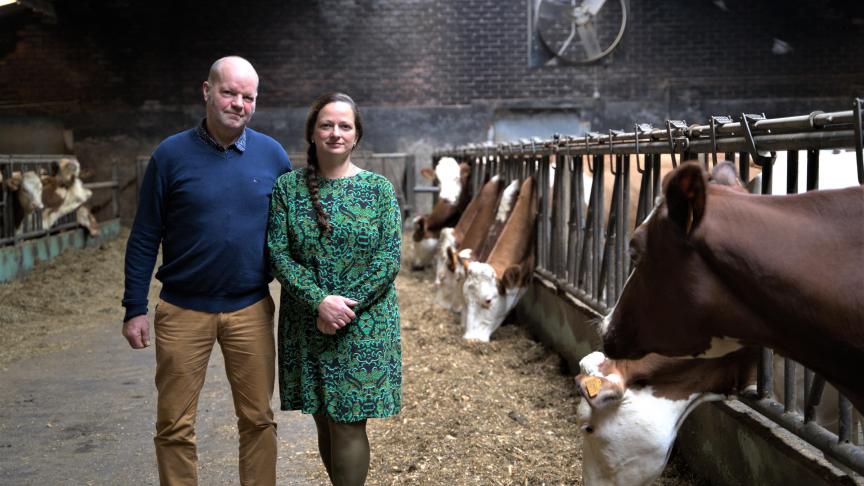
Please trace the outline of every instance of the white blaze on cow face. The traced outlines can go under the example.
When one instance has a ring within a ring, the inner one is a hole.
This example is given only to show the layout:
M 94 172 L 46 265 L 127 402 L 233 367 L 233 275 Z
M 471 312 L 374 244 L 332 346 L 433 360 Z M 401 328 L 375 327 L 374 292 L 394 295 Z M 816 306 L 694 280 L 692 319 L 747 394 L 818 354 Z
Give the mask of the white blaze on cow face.
M 599 485 L 629 486 L 651 484 L 663 471 L 679 428 L 691 411 L 705 401 L 722 399 L 721 395 L 706 393 L 694 393 L 682 400 L 672 400 L 655 396 L 651 387 L 647 386 L 640 389 L 625 388 L 620 395 L 593 405 L 584 397 L 578 405 L 578 421 L 583 434 L 583 476 L 586 486 Z M 605 375 L 598 369 L 605 358 L 601 352 L 593 352 L 580 361 L 583 375 L 590 375 L 619 385 L 624 380 L 614 369 Z
M 461 168 L 455 159 L 448 157 L 440 159 L 435 169 L 435 176 L 439 183 L 439 192 L 438 197 L 454 204 L 458 201 L 462 190 L 461 177 Z
M 33 171 L 27 171 L 22 174 L 21 184 L 18 195 L 19 201 L 27 214 L 31 213 L 34 211 L 43 209 L 42 195 L 43 185 L 40 177 Z
M 511 310 L 526 291 L 528 287 L 519 287 L 506 289 L 504 296 L 498 292 L 498 284 L 495 270 L 487 263 L 473 262 L 468 265 L 463 291 L 465 302 L 465 309 L 462 314 L 462 322 L 464 330 L 464 339 L 489 342 L 492 333 L 500 326 L 507 314 Z

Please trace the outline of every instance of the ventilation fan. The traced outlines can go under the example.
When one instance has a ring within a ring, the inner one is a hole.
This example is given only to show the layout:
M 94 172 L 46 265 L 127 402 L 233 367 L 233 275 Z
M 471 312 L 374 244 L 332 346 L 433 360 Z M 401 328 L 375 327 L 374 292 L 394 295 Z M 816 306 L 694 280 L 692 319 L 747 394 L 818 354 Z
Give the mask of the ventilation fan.
M 627 0 L 539 0 L 536 5 L 534 30 L 551 58 L 549 64 L 583 64 L 592 62 L 602 58 L 612 52 L 622 39 L 627 23 L 628 15 Z

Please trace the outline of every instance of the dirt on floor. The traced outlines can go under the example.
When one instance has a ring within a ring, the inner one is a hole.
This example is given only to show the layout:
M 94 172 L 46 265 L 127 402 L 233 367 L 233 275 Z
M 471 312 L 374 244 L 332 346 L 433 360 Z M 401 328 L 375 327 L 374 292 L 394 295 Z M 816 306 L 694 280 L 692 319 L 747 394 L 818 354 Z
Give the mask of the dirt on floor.
M 518 323 L 503 325 L 487 344 L 462 341 L 458 316 L 435 305 L 431 272 L 409 272 L 405 266 L 396 281 L 400 300 L 404 363 L 403 410 L 397 417 L 369 421 L 368 429 L 373 455 L 368 485 L 582 485 L 580 435 L 576 421 L 577 394 L 571 377 L 563 373 L 562 359 L 531 338 L 526 328 Z M 49 263 L 43 263 L 17 281 L 0 285 L 0 370 L 8 363 L 70 347 L 79 330 L 116 320 L 118 336 L 122 315 L 123 253 L 128 232 L 97 247 L 67 252 Z M 699 484 L 683 465 L 673 460 L 665 475 L 654 484 L 667 485 Z M 327 484 L 323 466 L 309 478 L 311 484 Z M 301 455 L 317 463 L 314 448 Z

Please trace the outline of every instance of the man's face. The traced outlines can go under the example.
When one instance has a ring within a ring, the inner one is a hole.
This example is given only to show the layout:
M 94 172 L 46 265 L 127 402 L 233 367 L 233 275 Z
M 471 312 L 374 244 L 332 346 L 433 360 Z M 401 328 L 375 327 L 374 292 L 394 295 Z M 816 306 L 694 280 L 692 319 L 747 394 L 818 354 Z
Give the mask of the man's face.
M 257 94 L 258 79 L 254 72 L 250 72 L 226 63 L 221 69 L 221 78 L 213 82 L 204 81 L 204 93 L 207 109 L 207 119 L 218 129 L 232 132 L 240 130 L 248 124 L 255 110 Z

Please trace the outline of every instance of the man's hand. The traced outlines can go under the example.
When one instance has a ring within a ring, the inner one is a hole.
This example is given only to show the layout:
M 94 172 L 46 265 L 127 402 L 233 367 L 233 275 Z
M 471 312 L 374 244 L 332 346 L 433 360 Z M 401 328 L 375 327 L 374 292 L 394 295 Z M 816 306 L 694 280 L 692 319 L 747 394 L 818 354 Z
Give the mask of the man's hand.
M 335 334 L 336 330 L 344 327 L 356 317 L 352 309 L 358 303 L 351 299 L 336 295 L 326 296 L 318 306 L 318 314 L 317 327 L 322 333 L 329 334 Z
M 150 344 L 149 331 L 149 322 L 146 315 L 140 315 L 132 318 L 125 322 L 124 321 L 122 333 L 133 349 L 142 349 L 148 347 Z

